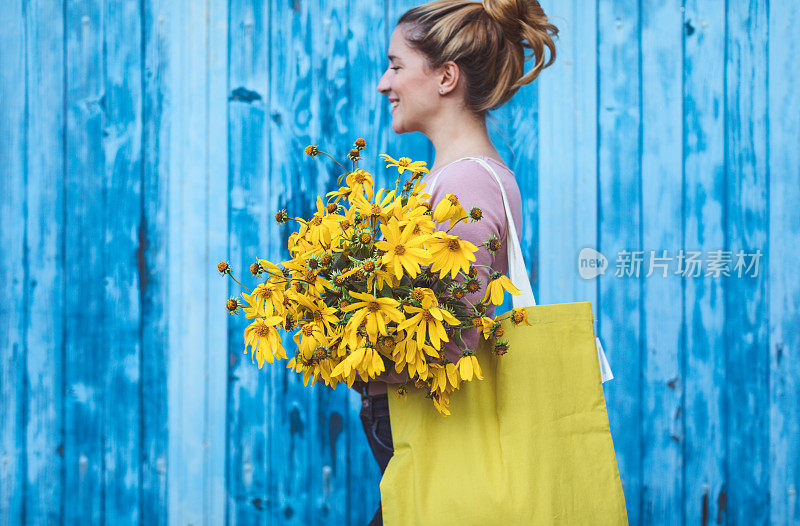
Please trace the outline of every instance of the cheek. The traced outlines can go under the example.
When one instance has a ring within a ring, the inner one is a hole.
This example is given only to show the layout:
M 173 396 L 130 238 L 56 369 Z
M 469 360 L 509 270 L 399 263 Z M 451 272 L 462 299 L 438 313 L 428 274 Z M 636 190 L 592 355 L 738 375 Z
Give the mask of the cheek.
M 432 102 L 428 93 L 424 86 L 425 79 L 421 78 L 409 78 L 411 77 L 401 78 L 398 75 L 393 84 L 394 88 L 401 100 L 402 105 L 403 101 L 408 102 L 407 106 L 413 106 L 418 109 L 424 109 L 432 106 Z

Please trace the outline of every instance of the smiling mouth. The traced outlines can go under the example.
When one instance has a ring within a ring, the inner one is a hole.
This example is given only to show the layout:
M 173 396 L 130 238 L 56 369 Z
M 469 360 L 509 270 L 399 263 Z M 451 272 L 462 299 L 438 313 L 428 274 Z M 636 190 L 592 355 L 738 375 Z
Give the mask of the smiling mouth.
M 399 101 L 394 101 L 392 102 L 391 103 L 391 111 L 395 111 L 393 110 L 399 105 Z

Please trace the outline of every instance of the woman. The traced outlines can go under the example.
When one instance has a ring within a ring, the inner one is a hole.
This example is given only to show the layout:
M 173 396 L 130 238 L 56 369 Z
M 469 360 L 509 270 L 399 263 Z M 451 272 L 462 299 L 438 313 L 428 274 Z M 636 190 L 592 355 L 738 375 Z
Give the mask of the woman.
M 521 198 L 513 173 L 503 161 L 489 138 L 486 126 L 486 113 L 508 101 L 520 87 L 533 81 L 555 58 L 553 38 L 558 31 L 547 19 L 536 0 L 485 0 L 481 3 L 463 0 L 437 0 L 411 9 L 400 18 L 391 38 L 388 53 L 390 64 L 377 86 L 378 91 L 387 96 L 392 108 L 392 128 L 395 133 L 420 132 L 426 135 L 435 148 L 435 160 L 424 180 L 431 190 L 433 206 L 448 194 L 456 194 L 467 211 L 475 205 L 483 211 L 483 220 L 458 224 L 449 232 L 478 246 L 494 235 L 501 241 L 500 249 L 493 254 L 482 246 L 476 254 L 476 264 L 486 265 L 507 274 L 506 219 L 500 190 L 492 175 L 476 161 L 461 159 L 470 156 L 485 159 L 498 173 L 509 199 L 513 217 L 520 235 L 522 224 Z M 396 384 L 408 379 L 406 368 L 399 373 L 391 368 L 366 384 L 355 385 L 362 393 L 361 419 L 371 448 L 383 474 L 393 452 L 386 384 Z M 467 297 L 473 303 L 482 299 L 488 279 L 488 268 L 478 266 L 481 289 Z M 443 355 L 454 363 L 461 354 L 453 344 L 443 347 Z M 533 50 L 535 64 L 530 72 L 524 74 L 525 48 Z M 477 347 L 478 331 L 470 331 L 464 342 L 471 350 Z M 381 503 L 369 525 L 382 524 Z M 492 317 L 494 308 L 489 306 L 486 315 Z M 545 48 L 549 49 L 549 61 L 545 62 Z

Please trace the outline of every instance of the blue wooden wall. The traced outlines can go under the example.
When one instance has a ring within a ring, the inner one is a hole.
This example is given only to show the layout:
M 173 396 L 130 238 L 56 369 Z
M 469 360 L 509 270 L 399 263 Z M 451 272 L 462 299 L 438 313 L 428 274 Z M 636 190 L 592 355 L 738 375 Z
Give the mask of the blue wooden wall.
M 325 0 L 134 0 L 125 2 L 5 0 L 0 16 L 0 396 L 0 524 L 366 524 L 377 505 L 379 473 L 361 428 L 359 395 L 345 388 L 305 387 L 299 376 L 280 367 L 256 368 L 242 352 L 244 320 L 227 316 L 223 301 L 241 290 L 213 269 L 219 260 L 229 260 L 249 284 L 247 266 L 257 257 L 284 258 L 287 231 L 271 220 L 278 208 L 305 216 L 315 196 L 333 187 L 337 173 L 330 163 L 301 154 L 310 142 L 342 155 L 357 136 L 367 139 L 367 164 L 387 183 L 376 154 L 405 155 L 432 163 L 432 149 L 421 134 L 393 135 L 386 99 L 376 91 L 394 21 L 416 2 Z M 489 126 L 496 145 L 517 175 L 526 210 L 523 239 L 539 303 L 591 301 L 615 379 L 603 385 L 631 524 L 800 524 L 800 271 L 800 68 L 800 7 L 793 1 L 545 1 L 542 6 L 561 30 L 556 64 L 493 116 Z M 612 270 L 590 281 L 578 276 L 577 255 L 582 247 L 594 247 L 611 260 L 622 250 L 763 252 L 757 276 L 616 276 Z

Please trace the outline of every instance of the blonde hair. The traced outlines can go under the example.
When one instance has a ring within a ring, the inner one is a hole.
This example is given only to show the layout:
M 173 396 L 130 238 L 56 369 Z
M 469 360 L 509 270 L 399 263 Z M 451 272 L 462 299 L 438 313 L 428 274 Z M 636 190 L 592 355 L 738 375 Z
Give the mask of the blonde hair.
M 402 25 L 409 45 L 426 57 L 428 70 L 436 69 L 448 61 L 456 62 L 465 78 L 467 108 L 482 115 L 505 104 L 520 88 L 536 79 L 540 72 L 555 61 L 555 46 L 553 40 L 559 30 L 550 23 L 537 0 L 485 0 L 481 2 L 466 0 L 436 0 L 407 10 L 398 20 L 397 25 Z M 525 63 L 532 56 L 525 56 L 525 49 L 530 49 L 535 60 L 533 68 L 527 73 L 523 72 Z M 549 60 L 545 62 L 545 48 L 549 49 Z

